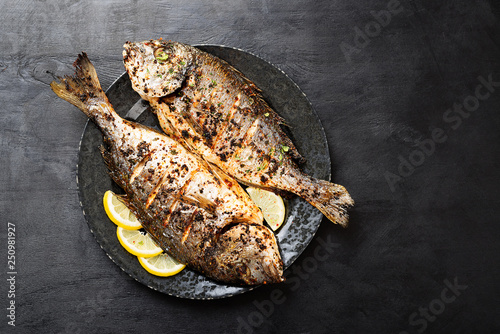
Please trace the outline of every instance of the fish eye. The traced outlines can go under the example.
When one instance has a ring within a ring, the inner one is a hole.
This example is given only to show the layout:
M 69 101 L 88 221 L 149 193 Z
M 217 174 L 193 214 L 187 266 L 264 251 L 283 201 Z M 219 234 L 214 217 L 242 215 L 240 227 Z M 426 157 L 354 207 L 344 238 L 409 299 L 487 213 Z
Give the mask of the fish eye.
M 165 61 L 168 60 L 168 54 L 166 53 L 164 48 L 157 48 L 154 52 L 155 59 L 159 61 L 160 63 Z

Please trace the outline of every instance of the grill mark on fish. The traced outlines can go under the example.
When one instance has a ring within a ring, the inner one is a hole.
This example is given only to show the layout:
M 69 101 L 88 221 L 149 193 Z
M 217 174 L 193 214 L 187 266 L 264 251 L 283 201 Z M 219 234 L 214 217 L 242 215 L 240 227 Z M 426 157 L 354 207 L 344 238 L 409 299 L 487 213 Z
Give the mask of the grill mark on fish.
M 159 191 L 164 184 L 170 176 L 170 174 L 177 166 L 173 164 L 169 166 L 168 166 L 166 170 L 164 171 L 162 176 L 159 178 L 157 183 L 154 187 L 152 191 L 150 193 L 145 204 L 145 208 L 148 209 L 149 207 L 156 198 L 158 194 Z
M 173 199 L 172 203 L 166 212 L 167 212 L 166 218 L 165 216 L 163 219 L 163 227 L 167 227 L 168 223 L 169 224 L 171 216 L 172 216 L 172 212 L 174 212 L 176 208 L 180 203 L 180 201 L 178 198 L 174 198 L 176 199 Z
M 202 135 L 203 135 L 204 131 L 203 127 L 200 124 L 192 115 L 187 109 L 186 107 L 182 108 L 179 108 L 180 114 L 178 117 L 183 117 L 183 119 L 187 120 L 187 121 L 195 131 L 196 132 Z
M 182 240 L 181 238 L 181 243 L 185 243 L 185 242 L 188 237 L 192 227 L 192 223 L 196 214 L 197 214 L 198 210 L 196 208 L 192 213 L 189 219 L 186 224 L 186 227 L 183 233 Z
M 248 146 L 252 141 L 254 137 L 254 136 L 257 132 L 258 128 L 260 124 L 260 117 L 257 117 L 252 123 L 248 130 L 246 132 L 243 138 L 243 146 Z
M 214 149 L 219 142 L 226 135 L 228 127 L 230 126 L 230 122 L 233 120 L 235 113 L 238 108 L 240 104 L 240 98 L 241 94 L 238 94 L 227 115 L 223 121 L 222 120 L 222 125 L 221 129 L 218 133 L 212 144 L 211 148 Z
M 145 166 L 147 162 L 151 159 L 152 155 L 157 151 L 155 150 L 151 150 L 148 154 L 143 157 L 141 161 L 137 164 L 131 174 L 129 182 L 132 183 L 133 183 L 137 176 L 141 173 Z
M 205 201 L 203 197 L 199 197 L 194 194 L 190 196 L 186 195 L 190 185 L 196 176 L 197 171 L 193 171 L 185 181 L 183 185 L 177 192 L 174 196 L 179 197 L 183 201 L 200 207 L 214 214 L 215 210 L 210 204 L 209 206 L 209 202 Z

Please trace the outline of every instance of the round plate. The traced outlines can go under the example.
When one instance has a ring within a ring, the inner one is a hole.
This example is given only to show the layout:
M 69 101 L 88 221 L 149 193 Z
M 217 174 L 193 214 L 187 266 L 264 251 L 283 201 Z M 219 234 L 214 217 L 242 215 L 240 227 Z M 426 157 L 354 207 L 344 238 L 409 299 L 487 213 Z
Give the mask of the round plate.
M 145 271 L 135 257 L 122 248 L 116 236 L 116 226 L 107 217 L 103 207 L 102 200 L 105 191 L 110 189 L 118 193 L 123 193 L 109 176 L 98 148 L 102 143 L 102 134 L 92 122 L 88 122 L 84 130 L 80 145 L 78 169 L 78 181 L 80 201 L 87 222 L 98 243 L 115 263 L 133 278 L 151 288 L 173 296 L 192 299 L 211 299 L 228 297 L 251 290 L 251 287 L 230 286 L 213 281 L 187 268 L 175 276 L 164 278 L 154 276 Z M 222 58 L 240 71 L 261 89 L 266 100 L 286 121 L 290 127 L 286 130 L 300 152 L 308 160 L 302 167 L 305 172 L 317 178 L 330 180 L 330 159 L 325 134 L 320 122 L 308 100 L 296 84 L 281 71 L 259 57 L 237 49 L 221 46 L 211 46 L 205 45 L 198 48 Z M 285 267 L 289 267 L 305 249 L 313 237 L 323 218 L 321 213 L 299 197 L 287 201 L 287 212 L 286 221 L 278 231 L 277 237 Z M 156 117 L 148 110 L 148 106 L 132 88 L 126 72 L 112 84 L 106 93 L 115 110 L 122 116 L 159 129 Z

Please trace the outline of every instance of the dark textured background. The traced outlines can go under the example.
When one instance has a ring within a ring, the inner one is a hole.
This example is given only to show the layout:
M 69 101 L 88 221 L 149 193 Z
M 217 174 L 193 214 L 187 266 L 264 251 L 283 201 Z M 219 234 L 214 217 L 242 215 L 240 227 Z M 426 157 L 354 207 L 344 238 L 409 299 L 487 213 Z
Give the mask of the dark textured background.
M 447 110 L 465 102 L 472 102 L 480 76 L 500 82 L 500 5 L 493 1 L 401 1 L 397 12 L 378 31 L 372 14 L 393 5 L 395 1 L 213 1 L 135 1 L 124 5 L 118 1 L 3 1 L 0 16 L 0 163 L 1 205 L 0 256 L 1 260 L 0 293 L 0 332 L 13 331 L 7 324 L 7 222 L 16 224 L 16 332 L 120 333 L 124 332 L 211 333 L 257 332 L 262 333 L 401 333 L 492 333 L 500 331 L 500 248 L 499 237 L 500 87 L 490 87 L 493 92 L 465 118 Z M 349 228 L 345 230 L 324 220 L 308 249 L 299 258 L 287 284 L 264 287 L 230 299 L 211 301 L 183 300 L 160 294 L 134 281 L 109 260 L 91 235 L 80 209 L 76 181 L 78 145 L 86 117 L 49 91 L 50 72 L 71 73 L 71 64 L 79 51 L 86 51 L 94 63 L 105 89 L 124 71 L 121 61 L 122 42 L 161 37 L 193 44 L 218 44 L 236 47 L 254 53 L 285 71 L 306 93 L 326 129 L 331 154 L 333 180 L 346 186 L 356 201 Z M 435 143 L 434 152 L 420 160 L 416 142 L 431 138 L 434 129 L 442 129 L 446 139 Z M 325 261 L 312 261 L 320 239 L 336 243 L 334 251 Z M 401 160 L 413 159 L 419 165 L 412 170 L 398 169 Z M 391 190 L 387 175 L 395 176 L 403 173 Z M 354 46 L 359 46 L 346 57 L 340 46 Z M 445 283 L 460 285 L 454 296 Z M 366 27 L 371 37 L 358 37 Z M 269 302 L 281 292 L 278 303 Z

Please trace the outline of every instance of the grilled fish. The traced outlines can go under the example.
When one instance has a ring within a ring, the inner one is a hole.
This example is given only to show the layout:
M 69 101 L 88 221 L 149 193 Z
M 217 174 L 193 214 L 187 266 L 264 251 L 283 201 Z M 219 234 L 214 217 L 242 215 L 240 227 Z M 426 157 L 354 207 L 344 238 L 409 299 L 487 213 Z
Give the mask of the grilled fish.
M 344 187 L 336 184 L 314 178 L 302 172 L 295 161 L 299 162 L 303 159 L 290 139 L 285 135 L 280 126 L 284 121 L 264 100 L 258 88 L 237 70 L 222 60 L 189 45 L 160 39 L 134 43 L 128 42 L 124 45 L 124 64 L 131 80 L 133 89 L 139 93 L 142 98 L 149 101 L 158 118 L 163 130 L 169 135 L 184 141 L 191 149 L 242 183 L 276 191 L 280 190 L 295 193 L 306 200 L 321 211 L 328 219 L 345 227 L 348 222 L 347 210 L 354 202 Z
M 99 127 L 104 137 L 104 144 L 100 149 L 113 180 L 124 189 L 126 194 L 123 198 L 124 202 L 137 216 L 144 228 L 160 246 L 179 261 L 211 278 L 225 283 L 246 284 L 257 284 L 279 282 L 283 281 L 283 266 L 274 234 L 263 224 L 263 215 L 237 182 L 189 151 L 177 141 L 155 130 L 121 118 L 114 110 L 100 86 L 95 69 L 84 52 L 75 62 L 76 72 L 74 76 L 67 76 L 51 83 L 52 90 L 60 97 L 78 107 Z

